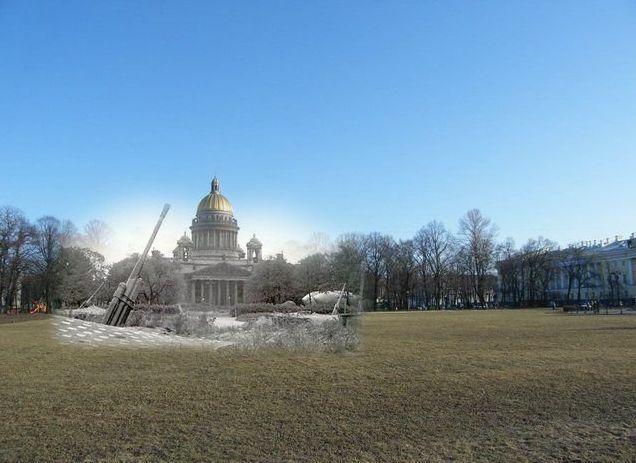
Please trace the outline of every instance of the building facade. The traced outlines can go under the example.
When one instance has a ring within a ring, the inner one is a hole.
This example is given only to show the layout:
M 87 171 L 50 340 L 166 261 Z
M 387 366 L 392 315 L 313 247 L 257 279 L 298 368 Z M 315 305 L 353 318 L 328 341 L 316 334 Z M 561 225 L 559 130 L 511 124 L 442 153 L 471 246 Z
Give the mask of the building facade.
M 570 293 L 570 299 L 580 299 L 584 301 L 597 300 L 613 303 L 622 302 L 631 306 L 636 299 L 636 234 L 632 234 L 629 239 L 623 239 L 619 236 L 615 237 L 613 241 L 607 239 L 603 241 L 580 243 L 577 247 L 569 248 L 579 250 L 568 254 L 574 256 L 580 265 L 580 269 L 576 268 L 577 262 L 567 258 L 560 260 L 549 284 L 549 290 L 553 299 L 558 301 L 567 299 L 568 289 Z M 567 256 L 568 252 L 564 249 L 563 253 Z
M 190 302 L 218 306 L 232 305 L 246 302 L 245 283 L 251 274 L 254 264 L 262 260 L 262 244 L 254 235 L 246 245 L 247 254 L 241 247 L 238 241 L 239 227 L 230 202 L 220 191 L 220 181 L 215 177 L 211 183 L 211 191 L 199 202 L 195 216 L 190 227 L 191 238 L 185 233 L 177 242 L 177 246 L 173 252 L 173 259 L 180 264 L 186 287 L 186 299 Z

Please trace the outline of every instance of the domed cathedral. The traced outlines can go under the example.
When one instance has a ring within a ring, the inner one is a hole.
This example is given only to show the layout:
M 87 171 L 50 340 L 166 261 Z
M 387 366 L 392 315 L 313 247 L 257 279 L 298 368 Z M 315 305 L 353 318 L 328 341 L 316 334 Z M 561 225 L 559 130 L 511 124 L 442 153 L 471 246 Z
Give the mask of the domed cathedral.
M 220 191 L 220 182 L 216 177 L 212 180 L 210 193 L 201 199 L 191 226 L 191 238 L 185 233 L 178 241 L 173 253 L 174 260 L 180 263 L 187 287 L 187 300 L 194 303 L 200 303 L 217 306 L 230 305 L 245 302 L 245 282 L 251 274 L 254 264 L 262 259 L 262 244 L 254 235 L 246 245 L 247 255 L 238 242 L 239 227 L 230 202 Z

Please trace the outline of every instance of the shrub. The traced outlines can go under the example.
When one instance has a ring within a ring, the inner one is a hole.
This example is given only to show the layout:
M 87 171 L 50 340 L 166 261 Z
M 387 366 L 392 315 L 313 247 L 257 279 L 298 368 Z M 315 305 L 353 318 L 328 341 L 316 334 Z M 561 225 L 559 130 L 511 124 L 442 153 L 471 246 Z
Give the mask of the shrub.
M 290 307 L 279 304 L 261 303 L 252 303 L 248 304 L 240 304 L 230 307 L 230 315 L 234 317 L 245 314 L 272 313 L 280 313 L 284 314 L 298 312 L 299 308 L 297 307 Z
M 205 313 L 194 313 L 190 314 L 185 312 L 173 314 L 169 313 L 158 313 L 151 311 L 146 312 L 142 311 L 133 311 L 126 322 L 126 326 L 132 327 L 161 328 L 179 335 L 198 336 L 205 336 L 215 332 L 214 321 L 214 317 L 210 317 Z
M 135 304 L 133 311 L 166 314 L 176 314 L 181 312 L 181 311 L 178 305 L 161 305 L 155 304 L 151 305 L 147 304 Z
M 236 348 L 243 349 L 279 348 L 289 350 L 304 350 L 334 352 L 355 349 L 359 342 L 356 330 L 351 326 L 345 327 L 337 320 L 331 320 L 320 323 L 313 323 L 305 319 L 293 317 L 270 317 L 271 323 L 255 323 L 236 344 Z
M 313 313 L 324 314 L 331 314 L 333 310 L 333 305 L 324 303 L 306 306 L 294 306 L 283 304 L 257 303 L 252 303 L 248 304 L 241 304 L 230 307 L 230 315 L 234 317 L 245 314 L 271 313 L 286 314 L 299 312 L 305 312 L 309 311 Z M 357 311 L 357 309 L 349 305 L 346 310 L 351 311 Z

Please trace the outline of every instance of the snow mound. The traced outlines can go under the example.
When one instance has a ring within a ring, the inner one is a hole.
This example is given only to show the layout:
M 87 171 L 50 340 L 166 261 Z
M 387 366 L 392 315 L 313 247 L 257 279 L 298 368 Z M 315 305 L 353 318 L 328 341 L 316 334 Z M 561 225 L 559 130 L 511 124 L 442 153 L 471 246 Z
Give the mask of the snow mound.
M 232 317 L 216 317 L 214 321 L 214 326 L 221 328 L 235 328 L 243 326 L 247 322 L 237 320 Z
M 71 311 L 73 315 L 79 314 L 90 315 L 103 315 L 106 313 L 106 309 L 93 305 L 94 306 L 85 307 L 77 309 L 74 309 Z

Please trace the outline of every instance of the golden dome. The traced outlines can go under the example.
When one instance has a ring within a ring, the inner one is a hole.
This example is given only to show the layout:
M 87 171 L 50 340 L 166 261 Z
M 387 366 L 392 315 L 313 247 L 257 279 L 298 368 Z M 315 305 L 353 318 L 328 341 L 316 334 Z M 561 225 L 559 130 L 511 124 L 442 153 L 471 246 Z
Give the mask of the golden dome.
M 197 211 L 208 210 L 212 211 L 229 213 L 233 213 L 231 204 L 227 198 L 220 194 L 216 193 L 210 193 L 209 195 L 203 198 L 200 202 L 198 206 Z
M 215 177 L 212 181 L 212 188 L 210 193 L 201 200 L 197 208 L 197 212 L 204 211 L 222 212 L 225 213 L 232 214 L 233 212 L 232 206 L 229 200 L 219 192 L 219 180 Z

